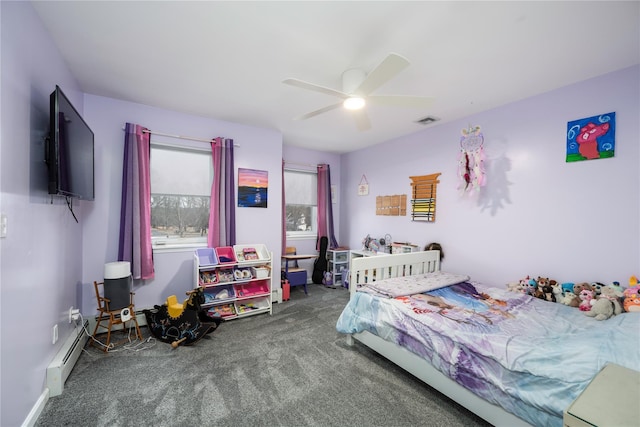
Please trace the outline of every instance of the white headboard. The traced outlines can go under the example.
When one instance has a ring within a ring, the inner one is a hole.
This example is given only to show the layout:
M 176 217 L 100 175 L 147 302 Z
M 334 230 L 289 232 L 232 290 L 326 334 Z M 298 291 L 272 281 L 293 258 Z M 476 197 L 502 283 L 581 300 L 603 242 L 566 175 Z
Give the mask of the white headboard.
M 387 254 L 353 258 L 351 261 L 349 280 L 349 288 L 352 295 L 357 291 L 357 284 L 362 284 L 393 277 L 406 276 L 420 274 L 437 271 L 440 269 L 440 252 L 435 250 L 400 254 Z

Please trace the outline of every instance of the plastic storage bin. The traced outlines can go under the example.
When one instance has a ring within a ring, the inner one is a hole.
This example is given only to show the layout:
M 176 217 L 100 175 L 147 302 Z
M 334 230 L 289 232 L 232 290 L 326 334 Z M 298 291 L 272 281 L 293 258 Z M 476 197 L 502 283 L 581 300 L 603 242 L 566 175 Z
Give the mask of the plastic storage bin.
M 251 267 L 252 274 L 254 278 L 259 279 L 268 278 L 269 276 L 269 268 L 265 266 L 259 266 L 257 267 Z
M 200 267 L 213 266 L 218 264 L 218 258 L 214 249 L 212 248 L 200 248 L 195 250 L 198 257 Z
M 200 271 L 199 276 L 199 285 L 203 286 L 207 286 L 214 285 L 218 283 L 219 283 L 219 278 L 218 273 L 214 270 L 207 270 L 203 271 Z
M 263 261 L 266 260 L 270 260 L 270 253 L 264 244 L 248 244 L 244 245 L 234 245 L 233 248 L 235 254 L 238 262 L 248 262 L 255 261 L 255 259 L 245 259 L 244 254 L 245 250 L 249 250 L 253 249 L 257 255 L 257 260 Z
M 211 317 L 216 314 L 224 318 L 230 317 L 232 316 L 236 316 L 236 308 L 234 303 L 227 303 L 229 304 L 224 304 L 211 307 L 207 311 L 207 315 Z
M 269 288 L 268 284 L 264 281 L 260 281 L 258 282 L 252 282 L 244 284 L 238 284 L 234 285 L 236 296 L 237 298 L 250 297 L 257 295 L 269 294 Z
M 232 263 L 237 263 L 233 247 L 227 246 L 229 247 L 219 247 L 215 248 L 216 253 L 218 260 L 219 264 Z
M 239 301 L 238 300 L 235 304 L 236 311 L 238 315 L 247 314 L 253 311 L 267 309 L 269 308 L 269 302 L 268 298 L 258 298 L 254 299 Z
M 221 286 L 208 290 L 204 293 L 205 299 L 205 304 L 215 303 L 226 300 L 235 298 L 235 291 L 232 285 L 228 285 L 226 286 Z

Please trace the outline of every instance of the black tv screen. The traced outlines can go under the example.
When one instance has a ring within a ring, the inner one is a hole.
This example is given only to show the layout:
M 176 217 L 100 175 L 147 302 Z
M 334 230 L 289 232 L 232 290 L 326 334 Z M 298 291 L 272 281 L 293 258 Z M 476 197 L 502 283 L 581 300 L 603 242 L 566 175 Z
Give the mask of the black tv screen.
M 81 116 L 57 85 L 55 91 L 50 94 L 50 132 L 47 159 L 49 178 L 48 193 L 86 200 L 94 200 L 94 134 Z

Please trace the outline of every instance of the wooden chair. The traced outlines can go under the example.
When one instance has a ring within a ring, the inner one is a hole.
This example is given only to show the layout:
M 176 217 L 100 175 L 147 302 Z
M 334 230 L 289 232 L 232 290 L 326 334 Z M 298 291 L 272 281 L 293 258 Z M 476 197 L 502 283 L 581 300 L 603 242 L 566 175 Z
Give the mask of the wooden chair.
M 305 294 L 308 294 L 307 289 L 307 270 L 299 267 L 297 260 L 291 260 L 285 259 L 285 272 L 288 280 L 291 287 L 296 286 L 303 285 Z M 285 247 L 285 255 L 297 255 L 296 247 Z
M 109 306 L 110 300 L 104 297 L 104 282 L 100 282 L 94 281 L 94 286 L 98 305 L 97 309 L 99 313 L 97 318 L 97 322 L 90 343 L 92 346 L 96 342 L 102 343 L 104 352 L 109 351 L 111 344 L 111 333 L 113 326 L 122 325 L 122 328 L 126 328 L 126 322 L 133 322 L 136 332 L 136 338 L 142 341 L 143 339 L 135 313 L 134 298 L 134 293 L 130 291 L 130 298 L 128 308 L 131 315 L 130 320 L 122 321 L 121 313 L 124 308 L 119 308 L 115 310 L 111 310 Z M 99 328 L 106 329 L 107 335 L 105 344 L 96 338 Z M 118 344 L 126 341 L 129 339 L 120 341 Z

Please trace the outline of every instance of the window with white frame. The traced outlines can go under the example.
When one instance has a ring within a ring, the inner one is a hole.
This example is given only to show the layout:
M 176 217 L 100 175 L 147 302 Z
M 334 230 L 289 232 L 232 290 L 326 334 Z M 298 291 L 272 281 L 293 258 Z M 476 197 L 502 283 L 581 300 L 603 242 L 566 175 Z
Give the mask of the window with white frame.
M 211 186 L 213 177 L 213 170 L 210 150 L 206 148 L 201 149 L 160 144 L 152 144 L 150 158 L 151 200 L 151 221 L 152 243 L 154 248 L 182 246 L 200 246 L 207 241 Z
M 286 234 L 288 238 L 315 238 L 317 233 L 317 173 L 314 171 L 284 170 L 284 176 L 285 198 Z

